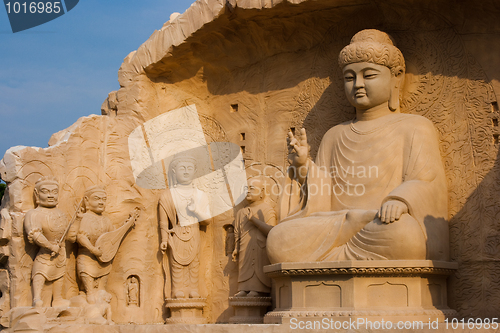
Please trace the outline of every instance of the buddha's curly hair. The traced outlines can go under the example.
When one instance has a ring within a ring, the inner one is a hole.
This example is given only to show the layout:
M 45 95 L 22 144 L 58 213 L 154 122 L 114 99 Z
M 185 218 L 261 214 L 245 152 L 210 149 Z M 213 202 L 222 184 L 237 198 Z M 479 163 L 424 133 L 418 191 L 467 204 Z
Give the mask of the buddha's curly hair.
M 390 69 L 392 74 L 395 74 L 398 69 L 405 71 L 405 63 L 404 58 L 401 52 L 394 44 L 393 40 L 387 33 L 374 29 L 366 29 L 355 34 L 352 38 L 350 44 L 343 48 L 339 55 L 338 61 L 341 68 L 351 63 L 364 62 L 369 62 L 385 66 Z

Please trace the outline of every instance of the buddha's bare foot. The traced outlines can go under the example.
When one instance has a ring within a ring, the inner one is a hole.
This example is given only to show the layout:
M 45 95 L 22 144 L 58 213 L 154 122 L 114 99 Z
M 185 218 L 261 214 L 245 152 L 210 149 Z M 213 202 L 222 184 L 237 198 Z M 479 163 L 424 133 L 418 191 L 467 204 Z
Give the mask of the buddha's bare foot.
M 185 298 L 185 295 L 183 291 L 176 291 L 174 294 L 174 298 Z
M 190 292 L 189 297 L 190 298 L 200 298 L 200 294 L 196 291 L 194 290 Z
M 240 291 L 233 296 L 236 297 L 243 297 L 247 296 L 247 292 L 246 292 L 242 290 Z
M 247 297 L 258 297 L 260 296 L 259 292 L 254 291 L 250 291 L 247 295 Z

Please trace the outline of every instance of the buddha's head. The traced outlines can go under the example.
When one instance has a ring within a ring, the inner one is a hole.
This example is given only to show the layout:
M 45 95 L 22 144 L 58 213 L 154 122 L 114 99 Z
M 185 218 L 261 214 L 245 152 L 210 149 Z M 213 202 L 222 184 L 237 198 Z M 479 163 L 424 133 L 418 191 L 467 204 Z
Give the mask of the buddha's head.
M 360 110 L 369 109 L 377 106 L 387 105 L 391 111 L 395 111 L 399 109 L 399 97 L 405 71 L 405 64 L 403 56 L 401 52 L 394 44 L 390 36 L 383 32 L 373 29 L 367 29 L 359 32 L 353 36 L 349 45 L 343 48 L 339 55 L 339 65 L 343 71 L 345 92 L 351 104 Z
M 58 182 L 53 178 L 45 177 L 40 178 L 35 184 L 34 194 L 35 196 L 35 201 L 38 206 L 49 208 L 53 208 L 57 206 L 58 202 L 59 186 Z
M 85 208 L 99 215 L 103 213 L 105 209 L 106 205 L 107 196 L 106 192 L 104 188 L 99 186 L 93 186 L 88 188 L 85 192 L 84 196 L 84 200 Z
M 246 198 L 249 203 L 259 202 L 263 200 L 264 200 L 266 194 L 265 185 L 264 181 L 258 177 L 253 177 L 255 178 L 250 178 L 247 183 L 248 185 L 248 189 L 247 193 Z
M 182 154 L 178 154 L 180 155 L 175 156 L 170 165 L 170 169 L 176 180 L 177 184 L 187 185 L 191 184 L 195 176 L 197 170 L 196 165 L 196 160 L 193 156 Z

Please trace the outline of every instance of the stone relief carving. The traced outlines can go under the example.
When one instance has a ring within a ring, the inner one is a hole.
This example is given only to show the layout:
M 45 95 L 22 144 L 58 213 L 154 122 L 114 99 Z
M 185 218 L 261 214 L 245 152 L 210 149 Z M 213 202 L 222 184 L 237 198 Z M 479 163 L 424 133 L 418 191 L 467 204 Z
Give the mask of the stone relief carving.
M 190 98 L 205 106 L 202 111 L 210 115 L 201 118 L 206 138 L 229 137 L 227 141 L 238 142 L 236 137 L 244 133 L 240 146 L 245 146 L 248 155 L 263 163 L 276 163 L 282 168 L 286 167 L 286 150 L 280 148 L 280 159 L 270 132 L 281 138 L 286 127 L 293 127 L 299 139 L 300 128 L 306 128 L 311 157 L 315 160 L 324 133 L 331 127 L 353 117 L 354 111 L 343 95 L 340 69 L 330 62 L 340 49 L 347 31 L 355 27 L 350 27 L 320 32 L 308 39 L 307 51 L 286 57 L 278 55 L 279 61 L 289 63 L 300 58 L 303 62 L 294 74 L 298 79 L 285 88 L 277 85 L 266 91 L 252 91 L 255 73 L 262 73 L 263 82 L 277 82 L 286 67 L 271 59 L 248 67 L 243 63 L 231 74 L 240 79 L 240 85 L 228 94 L 221 79 L 214 84 L 215 74 L 205 71 L 203 80 L 196 78 L 166 85 L 166 96 L 168 107 L 149 107 L 166 101 L 143 93 L 152 89 L 146 77 L 138 79 L 132 85 L 124 84 L 113 100 L 116 106 L 107 101 L 108 115 L 114 115 L 119 108 L 121 117 L 130 114 L 140 121 L 104 117 L 84 120 L 74 129 L 58 137 L 71 136 L 66 147 L 56 147 L 47 153 L 29 148 L 18 154 L 19 179 L 8 178 L 12 202 L 2 213 L 2 225 L 12 226 L 11 236 L 6 236 L 5 259 L 12 277 L 10 302 L 13 306 L 30 305 L 32 297 L 30 287 L 32 260 L 39 245 L 24 244 L 23 219 L 26 211 L 33 208 L 32 185 L 41 175 L 61 175 L 61 191 L 65 194 L 58 207 L 70 216 L 84 189 L 93 184 L 106 183 L 111 198 L 109 216 L 114 221 L 122 221 L 127 217 L 120 214 L 125 200 L 138 200 L 145 204 L 158 201 L 157 194 L 136 187 L 127 166 L 127 158 L 123 142 L 132 127 L 147 118 L 145 109 L 157 114 L 175 108 L 176 99 Z M 452 279 L 451 298 L 462 315 L 493 316 L 498 310 L 500 274 L 494 263 L 500 251 L 500 238 L 497 224 L 498 206 L 494 199 L 499 186 L 496 158 L 498 134 L 493 115 L 498 109 L 489 77 L 465 48 L 463 37 L 442 18 L 438 25 L 428 17 L 443 18 L 434 12 L 427 15 L 418 12 L 402 14 L 398 8 L 391 9 L 388 19 L 397 13 L 402 22 L 381 23 L 397 32 L 392 33 L 405 57 L 406 63 L 405 81 L 401 101 L 401 112 L 421 115 L 431 120 L 439 133 L 439 148 L 444 162 L 448 186 L 451 248 L 451 259 L 461 262 L 461 269 Z M 154 295 L 161 277 L 161 266 L 154 268 L 154 257 L 159 246 L 150 226 L 141 225 L 131 233 L 117 259 L 126 271 L 132 268 L 144 275 L 144 287 L 148 295 Z M 228 298 L 227 290 L 235 287 L 217 267 L 226 264 L 219 256 L 229 250 L 223 246 L 222 226 L 234 219 L 230 213 L 218 220 L 213 236 L 214 257 L 202 254 L 215 267 L 209 276 L 214 278 L 213 300 L 209 308 L 224 309 L 228 306 L 220 300 Z M 71 243 L 67 243 L 67 257 L 65 284 L 67 299 L 79 291 Z M 114 297 L 122 294 L 130 274 L 121 272 L 112 278 L 110 289 Z M 162 321 L 162 307 L 142 309 L 147 315 L 137 321 Z M 128 294 L 111 305 L 120 308 L 113 313 L 124 323 L 127 319 L 124 309 L 128 304 Z M 233 113 L 235 120 L 228 121 L 219 111 L 232 108 L 239 105 Z M 213 133 L 205 130 L 205 125 L 216 121 L 223 125 Z M 210 320 L 225 321 L 228 316 L 215 309 Z M 278 119 L 277 124 L 271 121 L 268 128 L 261 129 L 257 119 Z M 246 109 L 255 110 L 262 104 L 267 113 L 244 114 Z M 380 25 L 380 22 L 369 21 L 352 25 L 367 26 Z M 193 85 L 209 87 L 197 96 Z M 320 29 L 334 25 L 318 18 Z M 277 114 L 280 109 L 293 109 L 293 115 Z M 147 212 L 147 220 L 156 220 L 156 213 Z M 130 75 L 125 63 L 120 76 Z M 255 103 L 247 94 L 247 89 L 255 93 Z M 130 86 L 141 93 L 140 98 L 132 94 Z M 223 44 L 226 35 L 219 34 L 221 48 Z M 149 240 L 144 246 L 136 246 L 143 239 Z M 150 303 L 163 303 L 162 296 Z M 244 122 L 248 128 L 235 128 Z M 218 52 L 227 55 L 232 57 L 231 52 Z M 380 4 L 388 9 L 391 4 Z M 155 71 L 162 72 L 155 64 Z M 321 18 L 329 20 L 325 13 Z M 236 99 L 244 101 L 238 105 Z M 85 157 L 78 149 L 80 145 Z

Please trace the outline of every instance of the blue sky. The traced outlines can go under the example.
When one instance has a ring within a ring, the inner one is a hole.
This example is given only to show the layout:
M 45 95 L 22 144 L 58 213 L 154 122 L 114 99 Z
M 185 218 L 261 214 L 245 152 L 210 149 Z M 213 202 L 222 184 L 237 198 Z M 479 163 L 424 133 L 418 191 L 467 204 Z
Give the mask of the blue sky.
M 52 134 L 70 126 L 80 117 L 92 114 L 100 114 L 100 107 L 109 92 L 118 89 L 117 72 L 124 58 L 132 51 L 136 50 L 155 30 L 159 30 L 173 12 L 183 13 L 195 0 L 81 0 L 75 8 L 61 17 L 37 27 L 12 34 L 5 7 L 0 5 L 0 160 L 9 147 L 19 145 L 45 147 Z

